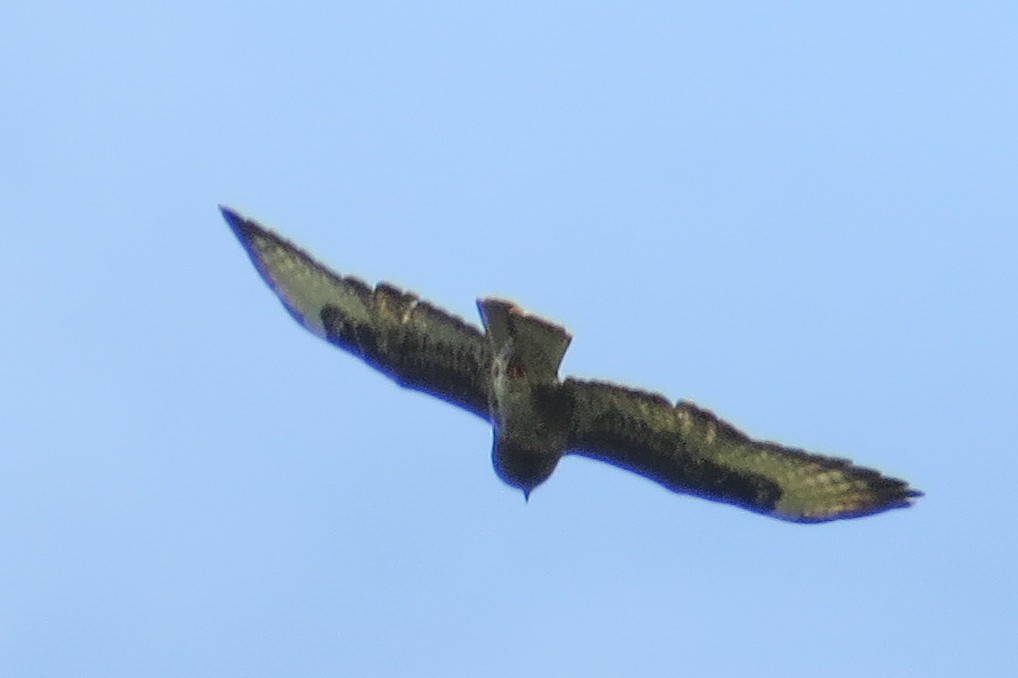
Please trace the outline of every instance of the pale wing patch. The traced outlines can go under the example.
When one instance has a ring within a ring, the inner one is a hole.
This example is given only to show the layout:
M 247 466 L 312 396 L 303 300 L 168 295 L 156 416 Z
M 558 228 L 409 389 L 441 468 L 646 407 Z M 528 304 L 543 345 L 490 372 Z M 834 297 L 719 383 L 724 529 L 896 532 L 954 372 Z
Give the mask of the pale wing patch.
M 297 247 L 273 234 L 263 230 L 245 229 L 243 241 L 248 247 L 249 254 L 259 271 L 294 317 L 309 330 L 320 337 L 326 338 L 326 331 L 321 319 L 321 310 L 327 305 L 337 306 L 346 316 L 358 322 L 368 322 L 370 317 L 369 304 L 370 290 L 364 283 L 355 278 L 334 275 Z

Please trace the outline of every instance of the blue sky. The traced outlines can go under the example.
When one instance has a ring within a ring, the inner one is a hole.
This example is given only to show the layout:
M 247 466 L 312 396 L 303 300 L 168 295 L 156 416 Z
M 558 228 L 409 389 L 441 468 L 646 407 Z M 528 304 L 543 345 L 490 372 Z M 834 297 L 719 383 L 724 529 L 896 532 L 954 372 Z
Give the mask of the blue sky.
M 0 378 L 0 673 L 13 676 L 556 675 L 999 676 L 1018 659 L 1014 413 L 1018 404 L 1015 313 L 1018 284 L 1018 12 L 1013 3 L 714 3 L 629 3 L 91 3 L 14 3 L 0 11 L 3 231 L 0 282 L 6 300 Z M 490 431 L 471 415 L 401 388 L 296 326 L 260 280 L 215 207 L 223 202 L 278 229 L 342 272 L 403 285 L 475 322 L 474 298 L 500 294 L 569 327 L 575 336 L 562 371 L 639 386 L 705 405 L 752 435 L 843 456 L 907 479 L 928 493 L 915 508 L 837 524 L 801 526 L 670 493 L 643 479 L 584 459 L 567 459 L 527 505 L 490 470 Z

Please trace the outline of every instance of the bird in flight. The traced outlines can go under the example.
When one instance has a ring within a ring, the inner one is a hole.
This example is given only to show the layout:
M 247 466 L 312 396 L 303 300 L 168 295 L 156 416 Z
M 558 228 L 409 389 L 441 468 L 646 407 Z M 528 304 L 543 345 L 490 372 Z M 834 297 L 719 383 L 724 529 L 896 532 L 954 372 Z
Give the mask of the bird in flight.
M 372 288 L 358 278 L 336 274 L 283 237 L 223 206 L 221 212 L 247 252 L 259 273 L 297 322 L 316 335 L 362 359 L 403 386 L 433 395 L 489 421 L 493 428 L 492 460 L 497 476 L 526 495 L 548 479 L 564 453 L 586 456 L 638 473 L 674 491 L 734 505 L 783 520 L 811 523 L 858 517 L 909 506 L 921 493 L 902 481 L 840 459 L 752 439 L 708 411 L 684 400 L 674 404 L 662 396 L 601 381 L 559 378 L 558 370 L 572 336 L 562 327 L 498 298 L 480 298 L 477 303 L 484 331 L 391 284 L 380 283 Z

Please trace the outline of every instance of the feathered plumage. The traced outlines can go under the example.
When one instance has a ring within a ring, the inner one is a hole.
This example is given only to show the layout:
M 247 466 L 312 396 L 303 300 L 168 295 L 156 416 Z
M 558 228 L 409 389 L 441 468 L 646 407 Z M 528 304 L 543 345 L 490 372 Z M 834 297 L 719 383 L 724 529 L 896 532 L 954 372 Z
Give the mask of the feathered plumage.
M 863 516 L 908 505 L 922 494 L 901 481 L 841 459 L 751 439 L 710 412 L 685 401 L 672 404 L 662 396 L 603 382 L 558 378 L 559 366 L 571 339 L 567 330 L 500 299 L 478 300 L 484 331 L 408 293 L 383 282 L 372 288 L 357 278 L 336 274 L 278 235 L 224 207 L 221 212 L 247 251 L 254 265 L 294 318 L 310 331 L 359 357 L 405 387 L 429 393 L 476 414 L 494 426 L 493 461 L 498 477 L 527 493 L 550 476 L 563 454 L 575 453 L 633 471 L 675 491 L 724 502 L 790 521 L 815 522 Z

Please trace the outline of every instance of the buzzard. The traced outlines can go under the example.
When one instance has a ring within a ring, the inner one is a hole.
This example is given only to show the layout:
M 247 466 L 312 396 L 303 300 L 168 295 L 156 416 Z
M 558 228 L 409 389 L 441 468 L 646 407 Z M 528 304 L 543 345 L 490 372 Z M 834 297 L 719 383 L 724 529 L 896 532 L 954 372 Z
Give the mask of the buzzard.
M 266 283 L 274 290 L 290 314 L 309 331 L 364 360 L 400 385 L 434 395 L 491 423 L 493 430 L 492 460 L 497 476 L 526 495 L 550 476 L 566 452 L 600 460 L 645 476 L 674 491 L 728 503 L 784 520 L 809 523 L 857 517 L 908 506 L 921 494 L 902 481 L 847 461 L 752 439 L 706 410 L 684 401 L 673 404 L 662 396 L 605 382 L 558 377 L 558 369 L 572 337 L 564 328 L 520 309 L 509 301 L 483 297 L 477 303 L 484 331 L 386 282 L 371 287 L 357 278 L 334 273 L 284 238 L 227 208 L 219 208 Z

